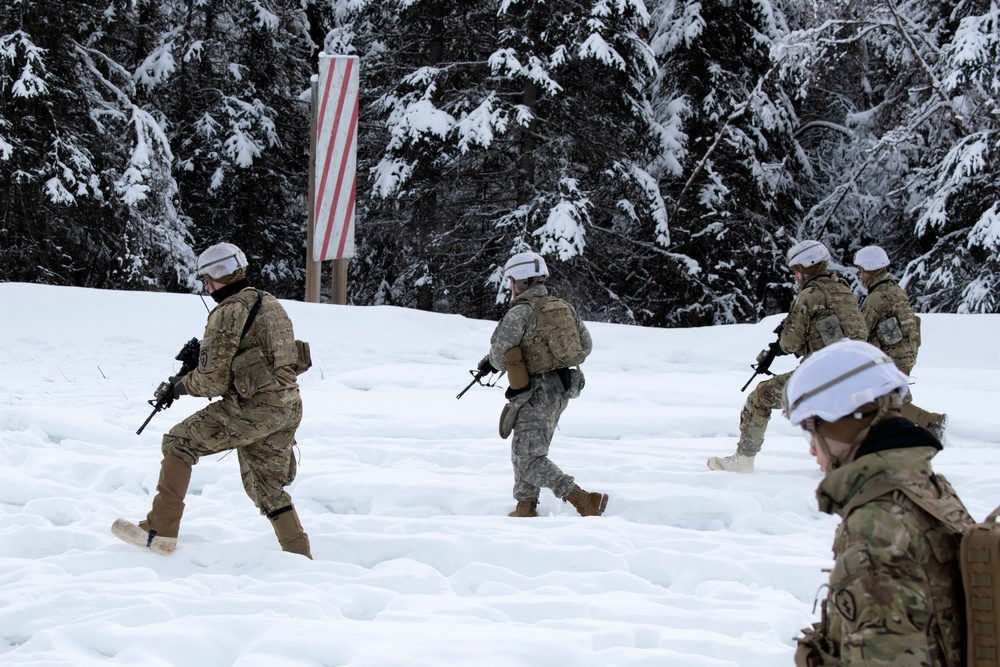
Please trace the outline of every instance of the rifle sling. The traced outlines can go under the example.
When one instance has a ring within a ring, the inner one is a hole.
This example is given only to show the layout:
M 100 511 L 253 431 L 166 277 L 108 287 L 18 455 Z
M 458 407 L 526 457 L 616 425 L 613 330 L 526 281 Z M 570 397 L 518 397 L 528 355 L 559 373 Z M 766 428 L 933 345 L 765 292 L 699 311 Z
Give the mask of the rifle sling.
M 246 335 L 255 320 L 260 308 L 262 301 L 262 294 L 261 290 L 255 288 L 257 295 L 257 299 L 253 306 L 251 307 L 240 337 L 241 342 Z

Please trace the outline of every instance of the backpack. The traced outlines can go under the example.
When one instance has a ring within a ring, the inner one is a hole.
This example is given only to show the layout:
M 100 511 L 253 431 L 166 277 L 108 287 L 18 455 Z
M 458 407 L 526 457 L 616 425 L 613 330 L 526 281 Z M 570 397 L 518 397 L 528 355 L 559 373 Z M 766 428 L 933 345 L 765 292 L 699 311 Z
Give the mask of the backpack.
M 983 522 L 972 525 L 963 533 L 960 550 L 960 564 L 966 598 L 966 618 L 969 639 L 967 661 L 968 667 L 995 667 L 999 665 L 997 632 L 1000 627 L 1000 526 L 997 522 L 1000 512 L 999 506 Z
M 523 339 L 520 345 L 529 375 L 534 375 L 556 369 L 577 366 L 583 362 L 587 355 L 583 348 L 574 313 L 568 303 L 556 297 L 546 296 L 529 301 L 536 324 L 534 331 Z

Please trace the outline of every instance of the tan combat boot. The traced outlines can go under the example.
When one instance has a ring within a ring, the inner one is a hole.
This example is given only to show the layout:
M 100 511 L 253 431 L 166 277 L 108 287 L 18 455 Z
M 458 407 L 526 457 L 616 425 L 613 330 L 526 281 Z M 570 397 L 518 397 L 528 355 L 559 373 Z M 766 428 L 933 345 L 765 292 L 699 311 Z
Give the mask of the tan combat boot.
M 707 461 L 708 468 L 712 470 L 728 471 L 745 474 L 753 473 L 754 469 L 754 457 L 741 454 L 738 451 L 734 454 L 727 457 L 710 457 Z
M 160 476 L 157 487 L 157 493 L 153 500 L 152 508 L 146 518 L 137 525 L 125 519 L 118 518 L 112 525 L 112 533 L 120 539 L 135 546 L 145 547 L 160 555 L 167 555 L 175 549 L 179 530 L 179 525 L 184 509 L 184 499 L 191 478 L 192 466 L 178 457 L 166 455 L 161 462 Z
M 508 517 L 537 517 L 537 500 L 519 500 L 514 511 L 508 513 Z
M 606 508 L 608 501 L 608 494 L 586 492 L 578 486 L 574 484 L 573 488 L 563 500 L 572 504 L 581 516 L 600 516 Z
M 901 416 L 930 431 L 939 441 L 944 442 L 944 436 L 947 419 L 947 415 L 943 414 L 930 412 L 916 406 L 911 403 L 904 403 L 901 409 Z
M 303 555 L 312 560 L 309 539 L 301 524 L 295 508 L 291 505 L 269 513 L 267 516 L 271 521 L 276 536 L 283 551 Z

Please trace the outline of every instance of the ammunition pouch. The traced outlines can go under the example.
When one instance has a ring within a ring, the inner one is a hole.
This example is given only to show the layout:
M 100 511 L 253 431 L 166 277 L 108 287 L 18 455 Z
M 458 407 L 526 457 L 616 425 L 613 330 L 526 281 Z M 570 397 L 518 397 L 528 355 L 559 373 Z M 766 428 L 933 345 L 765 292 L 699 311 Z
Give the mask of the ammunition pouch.
M 297 359 L 293 367 L 295 371 L 296 375 L 301 375 L 311 368 L 312 364 L 310 348 L 309 343 L 301 340 L 294 340 L 297 355 Z
M 509 401 L 504 407 L 500 415 L 499 424 L 499 434 L 502 439 L 507 439 L 512 432 L 516 421 L 519 410 L 527 403 L 532 394 L 529 387 L 527 387 L 515 392 L 513 396 L 508 396 Z
M 564 396 L 569 399 L 578 398 L 585 385 L 585 378 L 581 368 L 572 368 L 570 369 L 560 369 L 559 373 L 564 387 Z
M 234 357 L 231 368 L 234 376 L 233 383 L 240 396 L 245 399 L 249 399 L 273 381 L 273 373 L 270 364 L 259 347 L 253 347 Z
M 895 344 L 901 342 L 904 338 L 899 321 L 894 315 L 878 323 L 876 327 L 877 336 L 883 345 L 890 346 Z
M 815 327 L 820 336 L 825 347 L 840 340 L 845 337 L 838 318 L 836 314 L 831 314 L 816 321 Z
M 504 361 L 507 372 L 509 387 L 515 391 L 523 389 L 528 386 L 530 381 L 528 372 L 523 357 L 521 346 L 513 346 L 504 356 Z

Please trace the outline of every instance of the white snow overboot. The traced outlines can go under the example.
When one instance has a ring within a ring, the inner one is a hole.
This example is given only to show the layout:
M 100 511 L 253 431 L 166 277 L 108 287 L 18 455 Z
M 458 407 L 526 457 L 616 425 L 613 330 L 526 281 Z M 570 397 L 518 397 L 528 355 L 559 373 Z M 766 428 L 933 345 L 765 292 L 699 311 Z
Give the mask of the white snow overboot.
M 111 531 L 116 537 L 129 544 L 140 547 L 147 548 L 159 555 L 168 555 L 176 548 L 177 537 L 163 537 L 157 536 L 155 531 L 145 530 L 138 525 L 120 517 L 114 521 Z
M 745 474 L 753 473 L 754 469 L 754 457 L 741 454 L 738 451 L 734 454 L 726 457 L 710 457 L 707 461 L 708 468 L 712 470 L 728 471 Z

